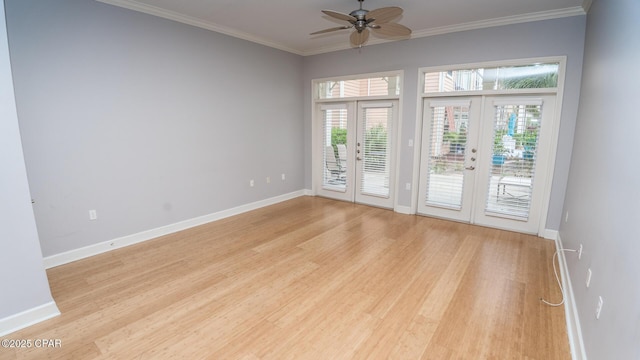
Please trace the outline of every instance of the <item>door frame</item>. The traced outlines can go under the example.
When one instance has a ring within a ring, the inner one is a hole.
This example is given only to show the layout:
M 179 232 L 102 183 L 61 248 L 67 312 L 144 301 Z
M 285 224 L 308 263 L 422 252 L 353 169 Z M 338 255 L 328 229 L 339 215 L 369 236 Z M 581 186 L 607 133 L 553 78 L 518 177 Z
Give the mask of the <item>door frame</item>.
M 546 228 L 556 163 L 556 158 L 561 120 L 567 59 L 565 55 L 548 57 L 517 59 L 447 65 L 418 68 L 418 79 L 416 109 L 416 118 L 413 143 L 415 144 L 413 154 L 413 169 L 412 184 L 416 184 L 411 191 L 411 197 L 410 214 L 417 214 L 419 186 L 420 161 L 423 125 L 423 106 L 425 98 L 450 97 L 454 96 L 499 95 L 533 95 L 552 94 L 556 97 L 553 115 L 554 120 L 551 131 L 550 147 L 547 160 L 548 170 L 545 177 L 542 181 L 543 193 L 542 206 L 538 228 L 537 235 L 549 239 L 557 238 L 557 232 Z M 557 88 L 539 89 L 463 91 L 442 93 L 425 93 L 424 73 L 432 72 L 490 67 L 526 65 L 538 63 L 551 63 L 558 62 Z
M 553 128 L 553 113 L 555 106 L 555 94 L 529 96 L 521 94 L 513 95 L 472 96 L 440 98 L 424 98 L 423 136 L 420 172 L 418 213 L 425 216 L 438 217 L 450 220 L 526 233 L 533 233 L 537 231 L 540 220 L 544 187 L 535 180 L 530 200 L 529 216 L 525 218 L 497 213 L 488 213 L 485 209 L 487 202 L 495 193 L 494 189 L 490 191 L 490 180 L 493 167 L 491 160 L 495 123 L 495 102 L 507 104 L 543 105 L 541 114 L 542 126 L 540 131 L 534 171 L 536 179 L 545 179 L 548 170 L 550 132 Z M 460 209 L 441 205 L 424 203 L 426 187 L 431 176 L 428 171 L 431 160 L 429 154 L 432 138 L 429 125 L 434 120 L 429 110 L 435 106 L 448 106 L 456 103 L 469 105 L 466 150 L 464 156 L 464 187 L 461 191 L 462 199 Z
M 390 99 L 382 100 L 365 98 L 357 100 L 347 99 L 343 101 L 319 102 L 314 106 L 313 140 L 312 159 L 313 167 L 312 171 L 313 195 L 326 197 L 338 200 L 352 202 L 372 206 L 394 209 L 397 205 L 397 190 L 399 153 L 398 140 L 399 136 L 400 108 L 399 99 Z M 393 117 L 389 132 L 389 143 L 391 155 L 390 162 L 389 196 L 391 204 L 386 204 L 386 200 L 379 200 L 373 195 L 359 194 L 359 186 L 358 181 L 361 175 L 360 168 L 364 163 L 356 160 L 357 155 L 355 151 L 357 141 L 364 133 L 360 123 L 363 115 L 362 111 L 367 108 L 375 108 L 380 104 L 389 105 L 380 107 L 393 109 Z M 352 149 L 348 153 L 348 166 L 346 170 L 347 186 L 344 192 L 336 191 L 335 194 L 323 188 L 323 180 L 324 158 L 321 149 L 323 135 L 324 135 L 322 111 L 331 108 L 347 110 L 347 149 Z
M 403 125 L 403 100 L 404 70 L 395 70 L 384 72 L 358 74 L 354 75 L 330 77 L 313 79 L 311 83 L 311 100 L 312 104 L 311 125 L 311 181 L 312 187 L 310 195 L 317 196 L 322 185 L 319 172 L 322 171 L 320 166 L 324 161 L 322 155 L 316 150 L 319 146 L 320 127 L 317 123 L 322 119 L 318 119 L 320 112 L 318 107 L 322 104 L 353 102 L 357 106 L 357 101 L 398 101 L 396 117 L 396 123 L 394 127 L 394 153 L 392 161 L 395 163 L 394 183 L 394 187 L 390 189 L 390 193 L 393 198 L 393 208 L 394 212 L 409 213 L 407 209 L 400 209 L 398 203 L 401 151 L 401 137 Z M 380 77 L 392 77 L 399 76 L 399 92 L 397 95 L 379 96 L 371 96 L 351 97 L 327 99 L 320 99 L 316 91 L 317 85 L 323 82 L 330 81 L 353 80 Z

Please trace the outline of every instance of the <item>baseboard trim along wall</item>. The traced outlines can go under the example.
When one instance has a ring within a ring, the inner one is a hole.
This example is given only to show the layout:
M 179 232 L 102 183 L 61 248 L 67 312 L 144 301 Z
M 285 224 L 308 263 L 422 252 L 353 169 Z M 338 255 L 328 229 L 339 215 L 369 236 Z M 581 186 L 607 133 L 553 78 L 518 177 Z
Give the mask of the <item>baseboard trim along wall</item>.
M 55 303 L 52 301 L 25 311 L 0 319 L 0 337 L 9 334 L 27 327 L 60 315 L 60 312 Z
M 306 190 L 298 191 L 243 205 L 229 209 L 172 224 L 140 232 L 81 248 L 49 256 L 44 258 L 44 264 L 47 269 L 124 247 L 142 242 L 204 224 L 236 215 L 295 198 L 306 195 Z
M 545 229 L 543 233 L 540 235 L 545 239 L 547 239 L 557 241 L 558 237 L 558 232 L 557 230 Z
M 411 212 L 411 207 L 408 206 L 396 205 L 394 209 L 394 211 L 401 214 L 411 215 L 415 214 Z
M 576 304 L 565 256 L 565 252 L 560 250 L 564 249 L 559 233 L 556 240 L 556 248 L 558 251 L 558 260 L 560 269 L 561 280 L 564 291 L 565 300 L 564 305 L 567 329 L 569 343 L 573 360 L 587 360 L 579 318 Z

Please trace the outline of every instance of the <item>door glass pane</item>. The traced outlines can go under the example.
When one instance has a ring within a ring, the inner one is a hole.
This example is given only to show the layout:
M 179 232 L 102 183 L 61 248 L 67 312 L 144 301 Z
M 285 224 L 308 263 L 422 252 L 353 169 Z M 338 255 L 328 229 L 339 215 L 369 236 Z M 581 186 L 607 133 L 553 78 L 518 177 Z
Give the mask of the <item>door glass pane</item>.
M 362 124 L 364 133 L 361 146 L 358 147 L 362 154 L 361 158 L 363 163 L 362 168 L 360 193 L 363 194 L 388 198 L 390 194 L 390 189 L 389 189 L 391 148 L 388 134 L 389 126 L 392 122 L 392 107 L 387 108 L 363 108 L 363 120 Z
M 347 109 L 327 109 L 322 111 L 323 117 L 323 165 L 324 169 L 323 174 L 323 189 L 346 192 L 347 179 L 346 146 L 347 138 Z
M 534 179 L 534 172 L 538 147 L 538 138 L 541 121 L 542 104 L 495 105 L 494 132 L 492 148 L 491 170 L 489 176 L 489 188 L 487 194 L 485 210 L 487 214 L 502 215 L 528 220 Z
M 431 137 L 428 160 L 427 191 L 425 200 L 427 205 L 458 209 L 462 208 L 462 200 L 464 180 L 464 165 L 469 116 L 469 106 L 433 106 L 432 111 L 432 119 L 430 133 Z

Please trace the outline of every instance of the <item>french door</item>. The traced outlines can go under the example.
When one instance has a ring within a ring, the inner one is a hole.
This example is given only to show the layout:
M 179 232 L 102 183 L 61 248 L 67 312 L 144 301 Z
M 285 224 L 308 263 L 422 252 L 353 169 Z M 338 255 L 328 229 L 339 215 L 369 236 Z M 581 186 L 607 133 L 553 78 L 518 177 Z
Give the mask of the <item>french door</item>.
M 354 101 L 319 105 L 316 127 L 320 138 L 314 151 L 314 186 L 317 195 L 335 199 L 389 208 L 394 207 L 395 179 L 395 144 L 398 100 L 388 101 Z
M 551 144 L 555 95 L 533 96 L 489 96 L 425 98 L 423 109 L 423 126 L 421 150 L 418 213 L 481 225 L 527 233 L 538 233 L 544 204 Z

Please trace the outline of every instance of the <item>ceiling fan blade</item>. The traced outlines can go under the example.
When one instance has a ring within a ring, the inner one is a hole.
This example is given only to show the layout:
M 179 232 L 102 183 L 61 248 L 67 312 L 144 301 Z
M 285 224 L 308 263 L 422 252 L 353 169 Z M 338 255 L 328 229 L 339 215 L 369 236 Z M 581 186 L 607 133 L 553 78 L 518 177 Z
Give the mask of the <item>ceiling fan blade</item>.
M 387 23 L 382 25 L 378 28 L 373 28 L 377 35 L 389 37 L 397 37 L 408 36 L 411 34 L 411 30 L 405 26 L 395 23 Z
M 322 10 L 323 13 L 327 15 L 336 19 L 342 20 L 350 22 L 354 22 L 357 20 L 353 16 L 337 12 L 330 10 Z
M 353 32 L 350 37 L 350 41 L 353 46 L 358 47 L 362 45 L 368 40 L 369 36 L 369 30 L 365 28 L 364 30 L 360 32 L 356 31 Z
M 341 30 L 352 28 L 352 26 L 340 26 L 342 27 L 338 27 L 330 28 L 310 33 L 310 35 L 315 35 L 320 34 Z
M 401 15 L 403 13 L 403 9 L 399 7 L 385 7 L 383 8 L 379 8 L 368 12 L 366 16 L 368 19 L 372 18 L 376 20 L 372 21 L 377 24 L 382 24 L 387 23 Z

